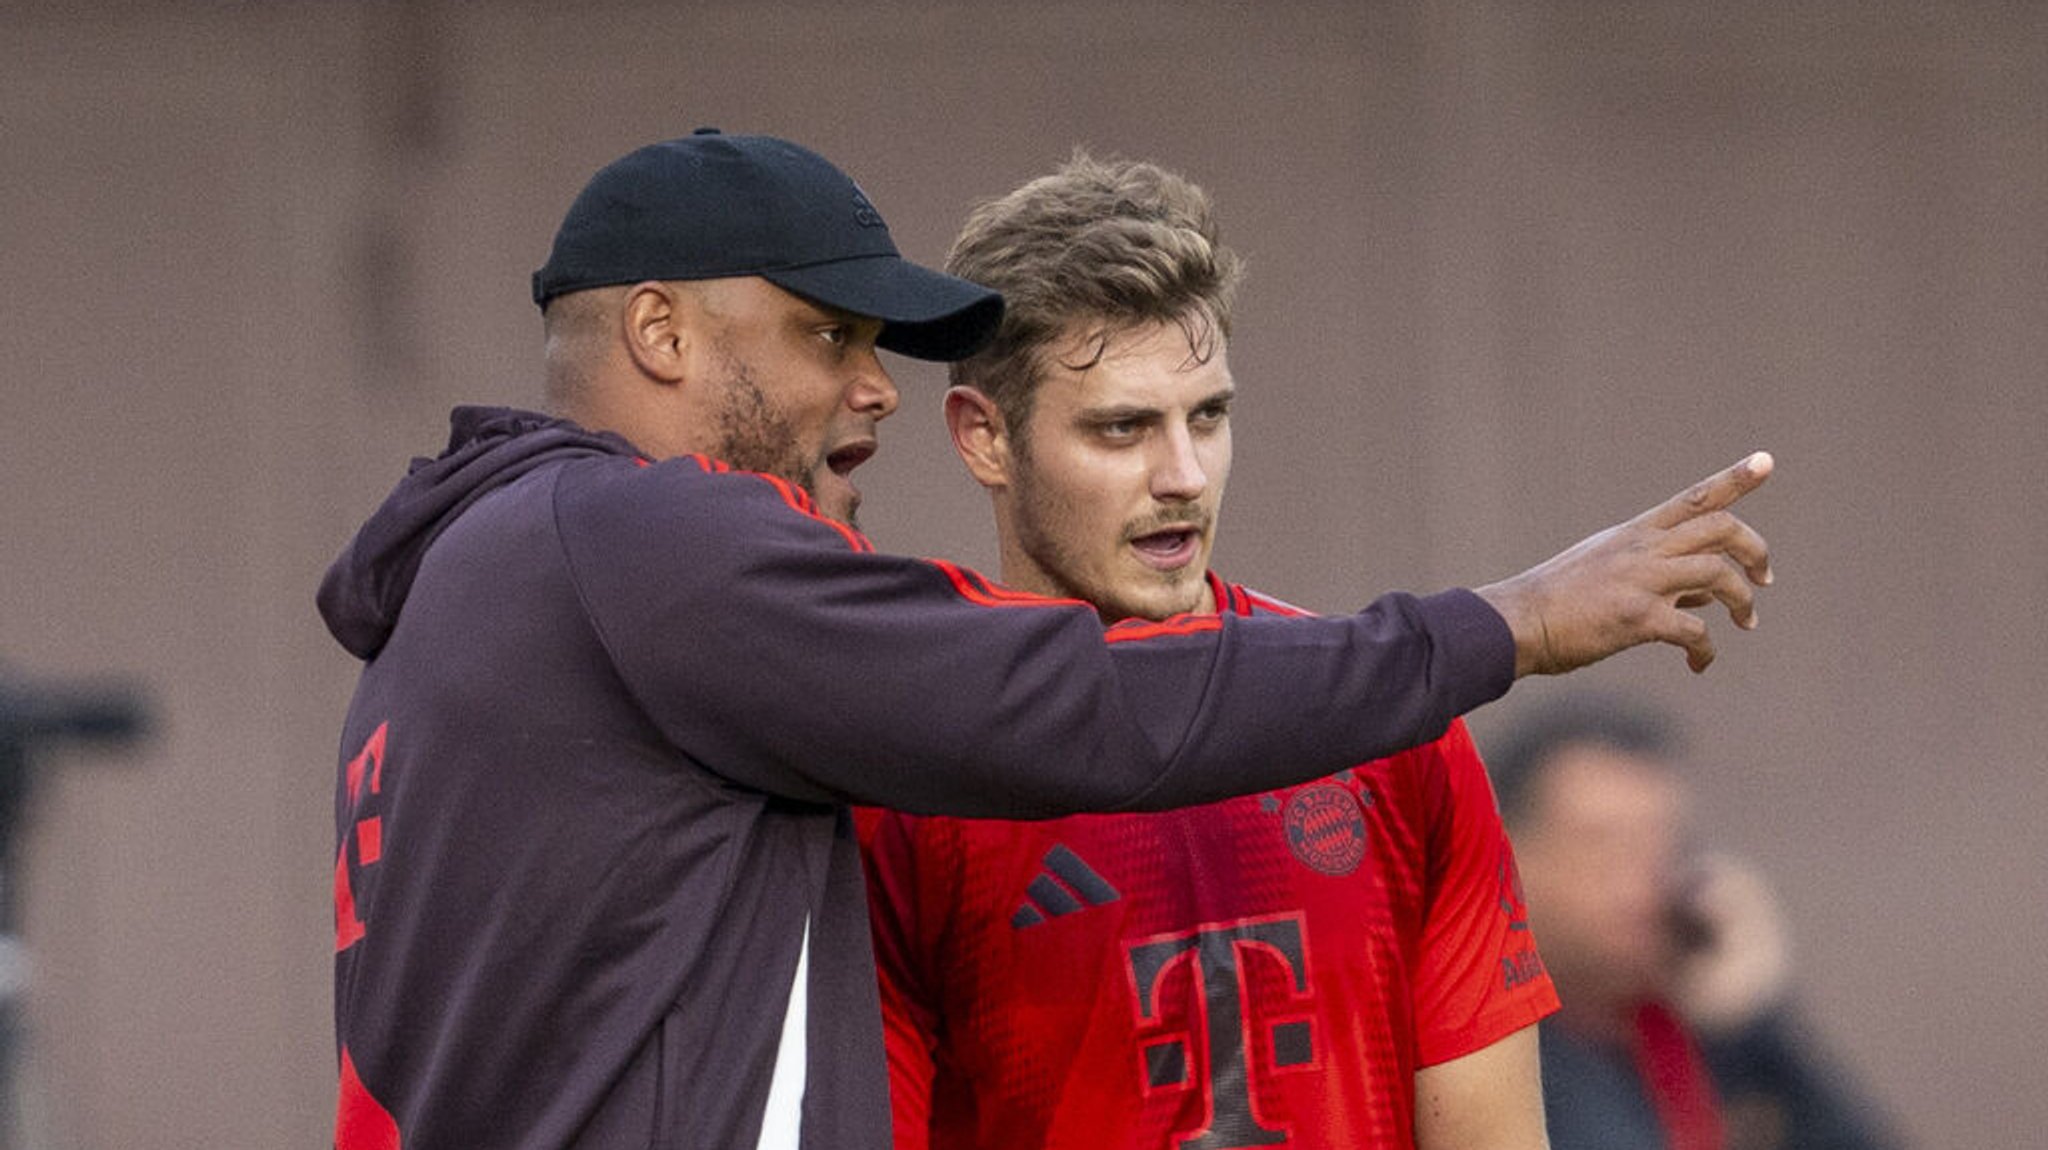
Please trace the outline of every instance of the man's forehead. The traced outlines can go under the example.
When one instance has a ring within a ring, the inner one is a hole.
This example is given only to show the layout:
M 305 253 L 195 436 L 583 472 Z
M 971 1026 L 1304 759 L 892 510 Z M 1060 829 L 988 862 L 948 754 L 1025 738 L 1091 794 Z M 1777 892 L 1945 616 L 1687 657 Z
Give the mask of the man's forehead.
M 1214 354 L 1199 359 L 1174 337 L 1149 339 L 1138 345 L 1110 345 L 1102 355 L 1080 361 L 1050 362 L 1041 374 L 1040 393 L 1057 392 L 1071 403 L 1082 406 L 1163 406 L 1198 405 L 1235 396 L 1236 384 L 1219 344 Z

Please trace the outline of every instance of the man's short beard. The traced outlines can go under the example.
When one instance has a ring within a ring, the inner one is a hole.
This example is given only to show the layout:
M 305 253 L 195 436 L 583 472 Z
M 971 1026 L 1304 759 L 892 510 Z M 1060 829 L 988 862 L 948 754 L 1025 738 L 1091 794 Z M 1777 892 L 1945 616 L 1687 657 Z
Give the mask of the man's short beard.
M 1012 519 L 1011 526 L 1020 546 L 1052 586 L 1040 591 L 1058 596 L 1092 601 L 1087 589 L 1071 581 L 1067 573 L 1080 567 L 1079 557 L 1072 554 L 1061 540 L 1058 531 L 1043 527 L 1042 520 L 1047 517 L 1057 518 L 1063 513 L 1061 508 L 1047 509 L 1029 450 L 1018 452 L 1015 458 L 1017 465 L 1011 475 L 1012 498 L 1019 511 Z
M 722 344 L 717 349 L 723 369 L 722 392 L 716 415 L 720 458 L 736 468 L 772 475 L 790 481 L 816 500 L 814 485 L 816 460 L 806 460 L 794 428 L 786 412 L 769 397 L 754 378 L 751 368 Z

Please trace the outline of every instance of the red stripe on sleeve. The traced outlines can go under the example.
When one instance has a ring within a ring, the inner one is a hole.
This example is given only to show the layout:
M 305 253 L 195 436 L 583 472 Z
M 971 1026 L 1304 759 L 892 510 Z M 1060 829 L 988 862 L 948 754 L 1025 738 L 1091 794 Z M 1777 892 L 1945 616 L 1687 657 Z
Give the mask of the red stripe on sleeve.
M 1291 617 L 1313 617 L 1315 612 L 1257 592 L 1239 588 L 1249 603 L 1259 611 Z
M 785 479 L 763 473 L 746 473 L 760 478 L 776 489 L 786 503 L 800 513 L 835 530 L 845 539 L 852 550 L 859 553 L 872 553 L 875 549 L 866 537 L 846 524 L 821 514 L 808 493 Z
M 741 470 L 737 471 L 725 461 L 700 454 L 692 454 L 680 457 L 691 461 L 708 474 L 741 474 L 759 478 L 775 489 L 786 504 L 804 516 L 830 527 L 841 535 L 852 550 L 858 553 L 872 553 L 875 549 L 872 542 L 854 528 L 820 513 L 809 493 L 786 479 L 764 473 Z
M 1088 606 L 1084 601 L 1070 598 L 1055 598 L 1017 590 L 995 583 L 978 572 L 941 559 L 926 559 L 925 562 L 946 574 L 958 594 L 977 605 L 993 607 L 1059 607 Z
M 1104 635 L 1105 642 L 1120 642 L 1141 640 L 1173 635 L 1182 635 L 1221 630 L 1223 617 L 1213 614 L 1199 615 L 1181 615 L 1157 622 L 1136 619 L 1126 620 L 1112 626 Z

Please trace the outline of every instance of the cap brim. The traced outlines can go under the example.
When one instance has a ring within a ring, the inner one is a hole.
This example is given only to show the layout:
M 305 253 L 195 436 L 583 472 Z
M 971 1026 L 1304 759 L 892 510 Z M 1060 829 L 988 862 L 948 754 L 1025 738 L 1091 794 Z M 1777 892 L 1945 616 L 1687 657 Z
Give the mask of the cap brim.
M 1000 294 L 961 278 L 936 272 L 896 256 L 870 256 L 760 273 L 765 279 L 793 293 L 840 310 L 885 321 L 878 346 L 907 356 L 931 361 L 953 361 L 966 358 L 982 348 L 995 333 L 1003 312 Z

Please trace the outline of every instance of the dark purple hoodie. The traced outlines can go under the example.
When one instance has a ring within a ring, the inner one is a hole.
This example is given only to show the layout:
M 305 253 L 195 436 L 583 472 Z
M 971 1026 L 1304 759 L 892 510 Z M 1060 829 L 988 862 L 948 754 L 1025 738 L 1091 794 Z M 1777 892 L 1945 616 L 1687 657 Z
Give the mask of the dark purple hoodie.
M 525 412 L 460 407 L 446 452 L 415 464 L 327 574 L 318 601 L 331 632 L 366 665 L 344 729 L 337 794 L 336 1023 L 341 1067 L 340 1148 L 774 1147 L 887 1150 L 889 1111 L 864 893 L 847 804 L 1009 818 L 1179 806 L 1288 785 L 1432 740 L 1458 715 L 1503 693 L 1512 679 L 1513 644 L 1504 622 L 1470 592 L 1386 596 L 1355 616 L 1310 620 L 1225 616 L 1105 628 L 1088 605 L 1018 595 L 953 565 L 880 554 L 786 483 L 692 456 L 648 464 L 624 440 Z

